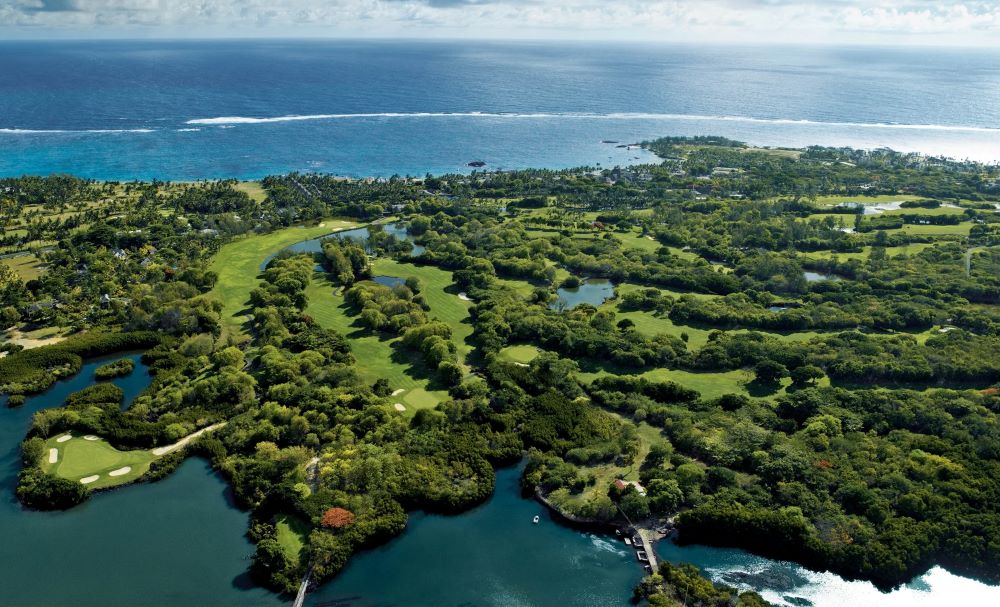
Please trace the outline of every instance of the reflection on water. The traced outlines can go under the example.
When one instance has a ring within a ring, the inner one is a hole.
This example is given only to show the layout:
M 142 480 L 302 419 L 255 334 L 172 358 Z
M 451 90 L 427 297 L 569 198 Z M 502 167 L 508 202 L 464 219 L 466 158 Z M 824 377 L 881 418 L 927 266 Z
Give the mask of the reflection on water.
M 550 305 L 554 309 L 571 309 L 583 303 L 598 306 L 614 296 L 614 285 L 610 280 L 593 278 L 582 281 L 579 287 L 571 288 L 559 287 L 556 292 L 558 299 Z
M 332 238 L 345 239 L 353 239 L 363 244 L 371 234 L 372 227 L 366 226 L 331 233 L 316 238 L 300 241 L 266 257 L 260 266 L 260 270 L 264 270 L 269 262 L 280 252 L 287 251 L 294 253 L 322 253 L 322 241 Z M 384 231 L 397 239 L 410 241 L 414 240 L 400 222 L 394 222 L 385 224 L 379 224 Z M 426 247 L 414 243 L 410 255 L 416 256 L 426 252 Z

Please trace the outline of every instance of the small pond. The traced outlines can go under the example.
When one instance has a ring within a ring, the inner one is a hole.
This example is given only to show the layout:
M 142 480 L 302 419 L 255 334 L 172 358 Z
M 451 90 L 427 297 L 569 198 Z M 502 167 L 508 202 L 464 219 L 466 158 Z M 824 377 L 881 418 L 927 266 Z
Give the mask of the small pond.
M 609 279 L 594 279 L 583 280 L 578 288 L 558 288 L 556 292 L 558 299 L 549 305 L 553 309 L 572 309 L 581 304 L 590 304 L 594 306 L 599 306 L 614 296 L 614 285 Z
M 329 238 L 348 239 L 353 239 L 363 243 L 369 236 L 371 232 L 371 226 L 365 226 L 331 233 L 316 238 L 300 241 L 281 250 L 297 253 L 318 253 L 322 251 L 321 242 Z M 407 240 L 412 242 L 412 238 L 400 222 L 394 222 L 385 224 L 379 224 L 385 232 L 400 240 Z M 426 251 L 426 247 L 414 243 L 410 254 L 415 257 Z M 264 270 L 268 263 L 279 253 L 275 253 L 268 256 L 261 264 L 260 269 Z
M 804 271 L 804 277 L 807 282 L 818 282 L 828 280 L 833 281 L 837 281 L 841 279 L 838 276 L 830 274 L 824 274 L 811 271 Z
M 406 280 L 400 277 L 381 275 L 372 276 L 373 281 L 381 285 L 386 286 L 391 288 L 405 284 Z

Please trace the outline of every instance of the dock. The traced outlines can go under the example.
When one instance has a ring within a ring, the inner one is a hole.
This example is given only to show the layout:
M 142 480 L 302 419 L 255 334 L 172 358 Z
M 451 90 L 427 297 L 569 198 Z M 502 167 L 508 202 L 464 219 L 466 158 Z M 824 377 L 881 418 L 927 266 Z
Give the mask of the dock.
M 658 566 L 655 554 L 653 548 L 653 541 L 648 530 L 642 529 L 638 529 L 636 535 L 641 541 L 641 543 L 637 542 L 633 539 L 633 544 L 636 544 L 636 549 L 644 552 L 648 560 L 648 564 L 655 573 L 658 569 Z

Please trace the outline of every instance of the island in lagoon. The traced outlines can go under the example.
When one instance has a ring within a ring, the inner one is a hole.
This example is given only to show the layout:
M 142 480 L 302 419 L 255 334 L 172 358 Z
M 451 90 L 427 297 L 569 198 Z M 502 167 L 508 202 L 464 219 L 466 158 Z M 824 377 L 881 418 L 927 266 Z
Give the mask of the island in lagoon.
M 292 595 L 338 575 L 354 554 L 403 534 L 410 512 L 459 513 L 484 503 L 493 493 L 497 470 L 521 463 L 520 492 L 538 496 L 565 520 L 642 540 L 670 530 L 681 544 L 732 546 L 891 590 L 936 566 L 989 583 L 1000 582 L 1000 430 L 1000 168 L 893 152 L 833 148 L 763 149 L 720 138 L 665 138 L 643 144 L 663 162 L 616 169 L 533 170 L 368 180 L 295 173 L 252 182 L 98 182 L 63 176 L 0 179 L 3 217 L 0 312 L 8 329 L 0 371 L 7 406 L 14 408 L 104 355 L 91 383 L 36 412 L 24 437 L 17 496 L 30 509 L 74 509 L 96 492 L 167 477 L 190 456 L 204 457 L 231 484 L 236 504 L 250 512 L 249 537 L 257 547 L 248 567 L 255 583 Z M 756 593 L 714 584 L 695 570 L 666 560 L 634 590 L 651 604 L 764 604 Z M 149 386 L 130 396 L 115 381 L 139 370 L 123 353 L 137 353 Z

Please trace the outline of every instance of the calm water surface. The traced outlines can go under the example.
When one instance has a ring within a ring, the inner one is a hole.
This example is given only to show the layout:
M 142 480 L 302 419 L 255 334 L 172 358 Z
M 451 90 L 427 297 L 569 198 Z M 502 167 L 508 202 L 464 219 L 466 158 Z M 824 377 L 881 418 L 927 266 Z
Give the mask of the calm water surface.
M 583 303 L 598 306 L 614 296 L 614 284 L 606 279 L 591 278 L 581 282 L 580 287 L 570 288 L 558 288 L 556 292 L 558 299 L 550 305 L 555 309 L 571 309 Z
M 253 547 L 245 537 L 248 516 L 234 507 L 224 482 L 203 460 L 191 459 L 163 482 L 137 485 L 96 495 L 84 504 L 66 512 L 37 512 L 22 509 L 14 493 L 20 468 L 19 445 L 30 424 L 31 415 L 37 410 L 61 405 L 69 394 L 94 383 L 94 369 L 122 356 L 89 360 L 78 375 L 58 383 L 44 393 L 30 398 L 19 409 L 0 408 L 0 605 L 15 607 L 94 606 L 122 605 L 160 607 L 170 605 L 275 606 L 285 603 L 267 591 L 248 587 L 244 573 Z M 131 356 L 137 366 L 131 375 L 111 380 L 123 389 L 127 403 L 148 386 L 150 378 L 137 353 Z

